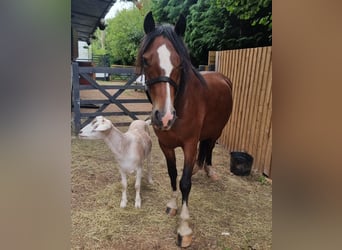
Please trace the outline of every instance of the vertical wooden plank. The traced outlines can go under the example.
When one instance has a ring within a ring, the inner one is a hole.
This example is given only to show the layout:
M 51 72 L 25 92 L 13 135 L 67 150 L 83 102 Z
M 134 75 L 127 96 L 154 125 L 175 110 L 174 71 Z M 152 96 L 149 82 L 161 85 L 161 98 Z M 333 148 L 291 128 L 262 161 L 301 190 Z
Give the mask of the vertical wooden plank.
M 263 171 L 264 174 L 271 178 L 271 170 L 272 150 L 272 122 L 270 121 L 269 135 L 267 143 L 267 148 L 265 158 L 265 163 Z
M 237 129 L 235 136 L 234 144 L 234 148 L 239 151 L 242 151 L 241 145 L 239 143 L 240 139 L 241 125 L 241 119 L 243 111 L 243 101 L 244 103 L 243 96 L 243 92 L 245 87 L 243 82 L 244 64 L 245 66 L 244 57 L 244 50 L 240 49 L 238 51 L 239 56 L 238 59 L 238 64 L 237 66 L 239 87 L 238 92 L 238 104 L 236 116 L 237 124 L 236 130 Z
M 80 131 L 81 122 L 80 111 L 80 99 L 79 76 L 79 72 L 78 67 L 79 67 L 77 62 L 73 62 L 72 65 L 72 84 L 73 92 L 72 90 L 73 102 L 74 122 L 74 132 L 77 133 Z
M 234 90 L 236 86 L 235 82 L 234 82 L 232 69 L 233 61 L 233 53 L 230 51 L 224 51 L 224 55 L 223 53 L 226 63 L 226 68 L 221 72 L 228 77 L 231 81 L 232 82 L 233 108 L 234 110 Z M 231 131 L 233 127 L 231 124 L 233 123 L 233 111 L 232 109 L 232 113 L 226 126 L 223 131 L 225 135 L 225 139 L 224 144 L 225 144 L 227 149 L 231 149 L 232 147 L 232 142 Z
M 246 121 L 245 132 L 243 136 L 243 140 L 245 149 L 250 153 L 252 153 L 252 148 L 250 145 L 250 137 L 252 126 L 252 121 L 253 111 L 255 99 L 255 92 L 256 88 L 255 79 L 256 69 L 258 65 L 256 62 L 257 62 L 258 53 L 259 49 L 254 48 L 252 49 L 251 50 L 251 66 L 248 78 L 249 84 L 249 92 L 247 97 L 249 100 L 249 104 L 247 107 L 247 114 L 245 120 Z
M 236 80 L 238 83 L 238 88 L 236 89 L 236 93 L 237 103 L 235 111 L 235 116 L 236 124 L 234 128 L 236 129 L 236 133 L 235 133 L 233 142 L 234 144 L 234 150 L 240 151 L 238 140 L 239 141 L 240 124 L 241 118 L 240 120 L 242 109 L 242 105 L 243 101 L 241 97 L 241 93 L 243 88 L 242 79 L 241 81 L 242 75 L 241 68 L 242 60 L 242 49 L 236 50 L 237 56 L 237 62 L 236 66 L 237 76 Z
M 266 168 L 270 167 L 270 160 L 271 154 L 267 151 L 272 150 L 272 138 L 270 134 L 272 123 L 271 118 L 272 120 L 272 52 L 270 47 L 267 52 L 268 56 L 267 61 L 268 65 L 266 81 L 267 85 L 266 92 L 263 105 L 263 111 L 264 117 L 262 133 L 263 138 L 262 138 L 261 142 L 260 142 L 262 146 L 261 149 L 260 157 L 259 157 L 263 167 L 263 168 L 259 170 L 264 173 Z
M 263 82 L 263 74 L 265 66 L 266 51 L 264 48 L 260 48 L 260 57 L 259 61 L 260 65 L 258 74 L 258 78 L 256 80 L 257 87 L 255 97 L 254 107 L 253 112 L 254 112 L 253 121 L 253 129 L 251 141 L 251 145 L 253 149 L 253 154 L 254 160 L 253 169 L 256 170 L 259 168 L 259 161 L 257 157 L 258 146 L 258 142 L 260 130 L 260 121 L 259 104 L 261 96 L 261 90 L 263 85 L 262 80 Z
M 267 80 L 268 60 L 268 53 L 267 48 L 263 47 L 264 52 L 263 65 L 262 78 L 260 88 L 260 93 L 258 103 L 258 115 L 257 113 L 258 119 L 257 127 L 256 140 L 257 149 L 256 154 L 256 170 L 260 172 L 261 168 L 262 168 L 261 159 L 261 150 L 263 138 L 263 130 L 262 132 L 263 126 L 265 113 L 263 107 L 263 103 L 265 99 L 265 96 L 267 84 L 266 78 Z
M 245 59 L 246 63 L 246 65 L 244 71 L 243 85 L 245 86 L 245 89 L 243 93 L 243 97 L 242 97 L 244 101 L 243 108 L 243 112 L 241 118 L 241 131 L 239 135 L 241 148 L 244 151 L 248 151 L 247 146 L 245 139 L 247 131 L 248 124 L 247 122 L 249 114 L 249 106 L 251 105 L 250 88 L 250 77 L 251 71 L 252 53 L 252 49 L 246 49 L 245 52 L 247 55 Z
M 262 101 L 263 101 L 262 108 L 263 106 L 262 115 L 263 115 L 262 122 L 261 138 L 259 140 L 260 146 L 261 144 L 260 151 L 260 155 L 259 157 L 262 164 L 262 169 L 261 167 L 260 172 L 263 172 L 265 165 L 265 159 L 269 134 L 269 130 L 271 123 L 272 105 L 269 105 L 271 100 L 271 94 L 272 96 L 271 89 L 271 84 L 272 64 L 271 51 L 268 47 L 267 54 L 267 59 L 266 64 L 267 69 L 265 72 L 265 77 L 266 75 L 265 81 L 264 79 L 266 85 L 265 96 Z
M 235 51 L 227 51 L 227 53 L 229 57 L 229 66 L 228 68 L 229 70 L 226 74 L 228 73 L 233 84 L 232 83 L 233 89 L 233 107 L 231 115 L 229 124 L 231 128 L 235 128 L 235 113 L 236 107 L 235 109 L 236 103 L 236 90 L 238 87 L 238 83 L 235 76 L 235 69 L 236 53 L 233 52 Z M 234 137 L 232 136 L 233 130 L 234 129 L 230 129 L 228 134 L 229 142 L 229 150 L 233 150 L 234 145 L 233 144 Z

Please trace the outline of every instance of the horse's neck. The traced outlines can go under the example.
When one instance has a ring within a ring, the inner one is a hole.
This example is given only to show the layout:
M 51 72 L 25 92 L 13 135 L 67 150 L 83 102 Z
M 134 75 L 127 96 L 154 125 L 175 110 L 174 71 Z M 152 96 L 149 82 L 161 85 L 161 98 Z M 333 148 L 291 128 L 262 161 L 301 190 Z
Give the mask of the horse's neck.
M 122 147 L 124 138 L 124 134 L 118 129 L 116 127 L 112 126 L 112 128 L 109 133 L 107 137 L 104 140 L 105 142 L 114 154 L 117 157 L 121 155 L 123 150 Z
M 196 102 L 197 98 L 201 98 L 203 85 L 201 82 L 201 81 L 192 70 L 188 73 L 188 79 L 184 88 L 182 96 L 179 101 L 177 107 L 178 105 L 178 109 L 183 109 L 181 108 L 186 107 L 186 103 L 189 103 Z

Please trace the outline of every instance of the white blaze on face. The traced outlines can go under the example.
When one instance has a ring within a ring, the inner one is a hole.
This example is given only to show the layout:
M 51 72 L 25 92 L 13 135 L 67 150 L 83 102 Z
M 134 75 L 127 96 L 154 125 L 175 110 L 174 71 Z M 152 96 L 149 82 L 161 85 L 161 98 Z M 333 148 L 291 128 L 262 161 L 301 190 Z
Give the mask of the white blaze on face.
M 165 44 L 162 44 L 157 50 L 157 51 L 159 58 L 160 68 L 164 70 L 165 72 L 165 76 L 170 77 L 171 71 L 172 73 L 173 66 L 171 62 L 171 54 Z M 173 118 L 171 111 L 171 105 L 172 107 L 171 101 L 170 86 L 168 82 L 166 84 L 166 92 L 165 111 L 164 109 L 165 114 L 164 119 L 162 119 L 163 124 L 166 125 L 165 123 L 169 122 L 167 121 Z

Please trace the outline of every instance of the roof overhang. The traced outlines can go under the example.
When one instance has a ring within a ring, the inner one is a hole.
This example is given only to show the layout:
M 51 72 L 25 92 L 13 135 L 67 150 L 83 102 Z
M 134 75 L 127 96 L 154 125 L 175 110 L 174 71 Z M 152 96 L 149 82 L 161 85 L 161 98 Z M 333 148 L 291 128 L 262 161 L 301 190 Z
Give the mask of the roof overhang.
M 78 40 L 83 41 L 90 43 L 90 39 L 93 34 L 99 25 L 102 18 L 104 18 L 112 6 L 117 0 L 71 0 L 71 23 L 73 30 L 77 32 Z

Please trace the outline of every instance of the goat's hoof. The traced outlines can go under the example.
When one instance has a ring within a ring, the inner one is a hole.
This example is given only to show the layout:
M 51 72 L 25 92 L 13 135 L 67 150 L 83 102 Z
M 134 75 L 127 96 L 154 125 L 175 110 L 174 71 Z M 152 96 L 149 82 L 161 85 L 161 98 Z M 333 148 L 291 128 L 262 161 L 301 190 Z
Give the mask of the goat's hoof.
M 177 208 L 173 208 L 167 207 L 166 209 L 166 213 L 170 216 L 172 217 L 176 215 L 177 213 Z
M 178 233 L 177 236 L 177 245 L 180 247 L 185 248 L 190 246 L 192 242 L 192 232 L 191 234 L 182 236 Z
M 135 203 L 135 208 L 141 208 L 141 204 L 139 203 Z
M 121 208 L 125 208 L 126 206 L 126 202 L 122 201 L 121 200 L 120 206 Z

